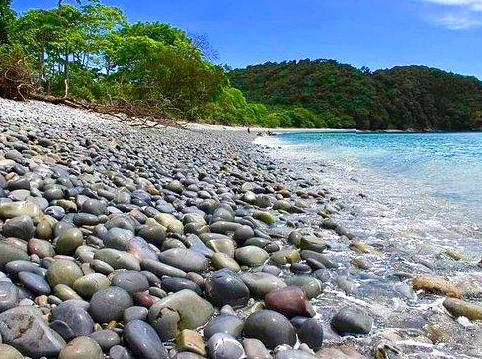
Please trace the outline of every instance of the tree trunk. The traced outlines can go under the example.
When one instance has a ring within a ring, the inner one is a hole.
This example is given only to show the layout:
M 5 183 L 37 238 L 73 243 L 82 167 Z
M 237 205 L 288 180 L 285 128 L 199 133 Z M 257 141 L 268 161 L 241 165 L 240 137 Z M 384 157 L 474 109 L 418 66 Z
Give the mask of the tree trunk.
M 64 73 L 65 78 L 64 81 L 65 87 L 64 98 L 67 98 L 69 94 L 69 57 L 68 52 L 65 56 Z

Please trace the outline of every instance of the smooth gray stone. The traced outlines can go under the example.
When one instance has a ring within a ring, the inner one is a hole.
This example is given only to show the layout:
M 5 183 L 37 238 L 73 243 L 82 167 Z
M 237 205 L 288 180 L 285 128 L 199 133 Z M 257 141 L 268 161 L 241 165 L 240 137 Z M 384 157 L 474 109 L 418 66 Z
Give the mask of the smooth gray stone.
M 286 344 L 293 346 L 296 342 L 296 335 L 294 327 L 286 317 L 279 313 L 271 310 L 261 310 L 250 315 L 245 322 L 244 331 L 243 330 L 245 337 L 259 339 L 270 349 L 274 349 L 277 345 Z
M 4 281 L 0 281 L 0 313 L 1 313 L 16 306 L 19 300 L 19 291 L 16 285 L 10 282 Z
M 129 294 L 133 294 L 137 292 L 143 292 L 149 289 L 149 283 L 146 277 L 142 274 L 138 272 L 132 271 L 122 271 L 115 274 L 114 278 L 112 280 L 112 285 L 125 289 Z
M 320 359 L 316 356 L 300 350 L 296 350 L 290 349 L 288 350 L 284 350 L 280 351 L 275 355 L 273 359 Z
M 270 356 L 269 352 L 265 346 L 259 339 L 249 338 L 245 338 L 243 341 L 243 347 L 245 351 L 247 359 L 271 359 L 271 354 Z
M 158 261 L 150 260 L 145 258 L 141 263 L 141 269 L 149 271 L 159 277 L 165 276 L 178 277 L 185 278 L 188 274 L 182 270 Z
M 67 342 L 78 336 L 89 336 L 94 330 L 94 322 L 92 318 L 85 309 L 77 304 L 77 302 L 68 301 L 60 304 L 52 310 L 51 326 L 55 331 L 57 328 L 70 329 L 59 333 Z
M 157 256 L 157 252 L 151 247 L 147 241 L 140 237 L 133 237 L 128 243 L 127 249 L 129 252 L 142 260 L 147 259 L 154 260 L 158 260 Z
M 195 292 L 200 295 L 202 294 L 202 291 L 198 284 L 187 278 L 169 277 L 166 276 L 162 278 L 162 288 L 167 292 L 177 292 L 184 289 L 189 289 Z
M 242 333 L 244 325 L 244 321 L 237 317 L 233 315 L 228 315 L 222 314 L 212 319 L 204 328 L 203 332 L 206 339 L 208 339 L 217 333 L 223 333 L 228 334 L 234 337 L 240 337 Z
M 202 356 L 195 353 L 187 352 L 179 352 L 172 358 L 175 359 L 203 359 L 206 358 Z
M 244 349 L 242 345 L 235 338 L 228 334 L 222 333 L 216 333 L 208 340 L 207 345 L 207 350 L 211 359 L 226 359 L 243 358 L 245 355 Z
M 41 317 L 42 313 L 36 308 L 23 306 L 10 309 L 0 314 L 0 332 L 3 342 L 16 348 L 24 355 L 36 359 L 43 357 L 56 357 L 65 346 L 66 344 L 62 337 L 54 331 L 48 327 Z
M 143 321 L 147 319 L 148 309 L 144 307 L 139 306 L 135 306 L 129 308 L 125 310 L 124 315 L 124 322 L 126 323 L 135 320 L 143 320 Z
M 123 314 L 126 309 L 133 306 L 133 301 L 128 292 L 122 288 L 118 287 L 111 287 L 99 291 L 94 294 L 90 302 L 89 312 L 95 321 L 100 324 L 104 323 L 108 323 L 113 320 L 120 321 L 123 319 Z
M 274 290 L 286 287 L 286 283 L 281 278 L 277 277 L 272 274 L 263 272 L 255 272 L 253 273 L 247 272 L 240 274 L 240 277 L 249 289 L 252 296 L 259 298 L 264 298 L 265 295 Z
M 107 204 L 103 201 L 98 200 L 89 198 L 89 199 L 85 200 L 80 207 L 82 211 L 96 215 L 107 214 Z
M 192 291 L 187 289 L 184 289 L 176 293 L 170 295 L 157 301 L 149 308 L 148 319 L 151 324 L 157 328 L 160 320 L 162 322 L 163 319 L 161 313 L 166 308 L 176 316 L 180 316 L 176 319 L 175 326 L 179 325 L 182 329 L 195 329 L 206 324 L 214 313 L 214 308 L 209 302 Z
M 19 279 L 24 287 L 30 290 L 38 295 L 48 295 L 51 293 L 51 289 L 49 285 L 45 279 L 41 276 L 30 272 L 20 272 L 18 275 Z
M 35 232 L 35 228 L 32 220 L 30 216 L 23 215 L 23 216 L 16 217 L 6 221 L 3 227 L 3 235 L 6 237 L 12 237 L 19 238 L 24 240 L 28 240 L 32 238 Z
M 30 261 L 24 260 L 16 260 L 10 262 L 5 265 L 5 271 L 9 274 L 15 276 L 16 276 L 21 272 L 30 272 L 44 276 L 46 272 L 45 268 L 40 267 L 39 265 Z
M 195 251 L 183 248 L 174 248 L 166 250 L 159 255 L 159 260 L 164 263 L 187 272 L 195 272 L 199 273 L 205 271 L 208 266 L 208 260 L 202 255 Z
M 127 348 L 124 347 L 119 345 L 114 345 L 109 351 L 109 355 L 110 359 L 135 359 L 133 355 L 129 352 Z
M 101 347 L 104 352 L 109 352 L 110 349 L 115 346 L 120 344 L 121 340 L 118 334 L 112 330 L 107 329 L 105 330 L 96 331 L 90 334 L 90 337 L 96 341 Z
M 130 350 L 133 352 L 136 357 L 146 359 L 169 359 L 169 355 L 156 332 L 149 324 L 139 320 L 135 320 L 128 323 L 127 324 L 124 330 L 124 337 Z
M 29 257 L 26 251 L 23 250 L 18 247 L 4 241 L 0 241 L 0 270 L 4 270 L 6 264 L 13 261 L 22 260 L 28 261 Z
M 311 318 L 304 321 L 304 322 L 298 331 L 298 337 L 299 341 L 308 345 L 312 349 L 316 351 L 320 349 L 323 343 L 324 332 L 323 331 L 323 324 L 321 320 L 315 318 Z
M 331 324 L 338 333 L 343 336 L 347 335 L 368 334 L 371 330 L 373 324 L 373 320 L 366 311 L 360 308 L 350 306 L 346 306 L 339 311 L 331 320 Z
M 103 240 L 105 247 L 119 250 L 124 251 L 126 250 L 130 239 L 134 238 L 134 233 L 129 230 L 121 228 L 111 228 Z
M 219 307 L 221 307 L 228 304 L 235 308 L 242 307 L 246 305 L 250 297 L 250 292 L 248 288 L 241 278 L 238 275 L 231 271 L 226 269 L 222 269 L 213 273 L 206 279 L 205 286 L 205 290 L 210 302 Z

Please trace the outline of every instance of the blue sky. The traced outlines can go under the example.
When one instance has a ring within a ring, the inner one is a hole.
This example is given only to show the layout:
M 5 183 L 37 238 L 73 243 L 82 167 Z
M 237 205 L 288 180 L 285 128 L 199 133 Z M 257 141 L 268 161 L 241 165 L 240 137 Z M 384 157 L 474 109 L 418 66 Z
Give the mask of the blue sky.
M 157 21 L 168 22 L 189 32 L 207 34 L 212 45 L 219 52 L 219 62 L 238 67 L 270 61 L 311 58 L 331 58 L 360 67 L 367 66 L 372 69 L 386 68 L 398 65 L 422 64 L 468 75 L 475 75 L 482 80 L 482 0 L 173 0 L 103 0 L 106 4 L 118 6 L 124 9 L 129 21 Z M 13 7 L 20 12 L 33 8 L 48 8 L 56 5 L 57 0 L 13 0 Z

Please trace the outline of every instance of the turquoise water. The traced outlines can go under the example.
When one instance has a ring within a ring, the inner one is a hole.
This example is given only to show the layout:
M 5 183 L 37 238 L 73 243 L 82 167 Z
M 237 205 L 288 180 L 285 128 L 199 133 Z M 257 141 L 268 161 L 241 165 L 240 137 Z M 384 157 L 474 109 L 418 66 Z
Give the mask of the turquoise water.
M 482 133 L 384 134 L 330 133 L 302 133 L 300 134 L 282 134 L 279 139 L 286 143 L 299 146 L 297 150 L 308 153 L 313 152 L 317 155 L 323 154 L 323 158 L 351 162 L 358 162 L 362 166 L 367 166 L 382 175 L 390 177 L 392 181 L 402 180 L 406 184 L 410 184 L 420 193 L 438 198 L 451 204 L 462 204 L 476 217 L 482 218 Z
M 409 248 L 414 253 L 425 253 L 429 259 L 432 252 L 450 248 L 461 250 L 474 260 L 482 257 L 482 137 L 482 133 L 385 134 L 329 133 L 288 133 L 273 137 L 261 137 L 256 141 L 272 148 L 272 156 L 283 161 L 297 172 L 314 178 L 319 186 L 330 190 L 346 208 L 336 218 L 360 238 L 370 241 L 394 241 L 394 245 Z

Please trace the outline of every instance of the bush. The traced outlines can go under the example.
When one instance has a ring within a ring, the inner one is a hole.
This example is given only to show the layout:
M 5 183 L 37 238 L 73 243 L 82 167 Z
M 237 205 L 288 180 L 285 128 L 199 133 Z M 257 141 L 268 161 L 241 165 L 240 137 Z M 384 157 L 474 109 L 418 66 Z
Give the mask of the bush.
M 0 46 L 0 97 L 16 100 L 26 100 L 35 89 L 35 84 L 32 73 L 29 66 L 27 57 L 24 51 L 18 46 L 2 45 L 4 46 Z

